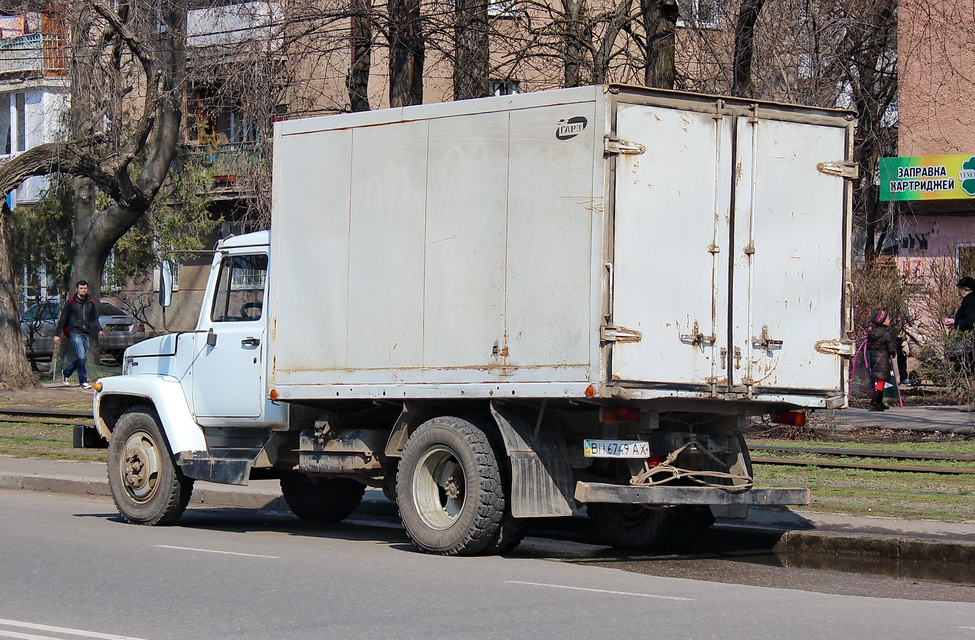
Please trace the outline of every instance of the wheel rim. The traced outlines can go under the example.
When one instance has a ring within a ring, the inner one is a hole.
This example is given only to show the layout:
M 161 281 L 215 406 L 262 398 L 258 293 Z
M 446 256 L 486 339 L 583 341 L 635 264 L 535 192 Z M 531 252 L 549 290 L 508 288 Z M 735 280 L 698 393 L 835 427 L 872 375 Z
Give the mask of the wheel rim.
M 447 529 L 456 522 L 463 510 L 466 499 L 466 479 L 462 466 L 453 451 L 446 447 L 438 446 L 427 451 L 419 460 L 413 478 L 412 486 L 414 502 L 419 516 L 427 526 L 439 530 Z
M 138 503 L 148 502 L 155 494 L 159 485 L 159 471 L 161 466 L 160 451 L 153 437 L 148 432 L 140 430 L 132 433 L 126 440 L 123 446 L 123 454 L 120 460 L 120 474 L 127 493 L 132 500 Z

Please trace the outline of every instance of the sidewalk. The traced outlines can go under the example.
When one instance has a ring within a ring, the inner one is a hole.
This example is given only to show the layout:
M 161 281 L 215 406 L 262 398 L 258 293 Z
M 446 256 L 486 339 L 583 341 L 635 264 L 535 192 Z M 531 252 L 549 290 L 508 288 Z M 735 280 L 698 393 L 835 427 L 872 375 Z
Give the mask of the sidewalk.
M 932 433 L 938 432 L 967 436 L 975 435 L 975 413 L 969 413 L 964 406 L 911 406 L 899 407 L 895 405 L 882 412 L 875 412 L 859 408 L 817 411 L 811 414 L 809 423 L 824 428 L 835 428 L 839 430 L 854 428 L 868 428 L 896 430 L 911 430 Z

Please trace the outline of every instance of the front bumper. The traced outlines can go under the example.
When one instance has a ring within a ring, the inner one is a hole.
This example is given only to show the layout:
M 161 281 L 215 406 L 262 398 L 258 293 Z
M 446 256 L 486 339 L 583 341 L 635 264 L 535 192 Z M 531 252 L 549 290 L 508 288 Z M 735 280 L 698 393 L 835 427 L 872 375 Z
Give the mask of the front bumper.
M 658 505 L 750 505 L 759 506 L 782 505 L 805 505 L 810 503 L 810 490 L 806 488 L 751 488 L 679 486 L 638 486 L 585 482 L 576 482 L 574 498 L 583 503 L 604 503 Z

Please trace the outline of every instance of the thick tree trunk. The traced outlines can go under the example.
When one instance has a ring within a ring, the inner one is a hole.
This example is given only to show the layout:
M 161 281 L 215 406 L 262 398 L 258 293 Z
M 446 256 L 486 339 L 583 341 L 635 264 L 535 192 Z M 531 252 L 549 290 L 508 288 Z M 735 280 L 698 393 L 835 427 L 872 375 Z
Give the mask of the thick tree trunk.
M 15 389 L 24 389 L 37 385 L 25 354 L 25 340 L 20 334 L 19 319 L 20 315 L 16 295 L 16 288 L 14 280 L 13 266 L 10 260 L 10 252 L 4 249 L 10 246 L 10 214 L 4 206 L 0 214 L 0 248 L 0 288 L 0 345 L 4 346 L 0 351 L 0 389 L 8 390 Z
M 489 51 L 488 24 L 488 0 L 455 0 L 453 83 L 454 100 L 460 100 L 488 96 Z
M 646 86 L 667 89 L 674 89 L 676 82 L 676 69 L 675 54 L 677 22 L 679 18 L 679 6 L 676 0 L 640 0 L 641 14 L 647 39 L 646 66 L 644 70 L 644 82 Z
M 733 64 L 733 78 L 732 95 L 747 97 L 753 97 L 752 70 L 752 62 L 754 51 L 755 26 L 764 4 L 764 0 L 742 0 L 740 7 L 735 29 L 735 46 Z
M 389 4 L 390 76 L 390 106 L 395 107 L 422 104 L 423 92 L 424 40 L 421 21 L 421 0 L 391 0 Z
M 351 0 L 352 17 L 351 22 L 352 60 L 346 82 L 350 103 L 350 107 L 353 112 L 366 111 L 370 110 L 368 91 L 368 84 L 371 65 L 372 41 L 372 5 L 371 0 Z
M 563 86 L 568 88 L 583 85 L 582 70 L 585 64 L 585 39 L 584 35 L 585 29 L 583 22 L 587 10 L 585 0 L 562 0 L 563 10 Z

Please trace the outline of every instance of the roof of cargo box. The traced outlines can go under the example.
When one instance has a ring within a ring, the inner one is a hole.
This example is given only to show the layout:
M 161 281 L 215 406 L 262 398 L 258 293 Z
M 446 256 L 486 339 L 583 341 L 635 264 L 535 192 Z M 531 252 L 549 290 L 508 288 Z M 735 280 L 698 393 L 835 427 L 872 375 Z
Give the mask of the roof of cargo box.
M 276 131 L 283 135 L 309 133 L 317 131 L 333 130 L 470 114 L 523 109 L 547 105 L 588 102 L 605 93 L 624 96 L 643 97 L 665 102 L 669 100 L 685 105 L 695 102 L 711 105 L 718 101 L 725 107 L 772 109 L 833 118 L 852 119 L 856 113 L 852 111 L 718 95 L 652 88 L 622 84 L 607 84 L 561 89 L 554 89 L 535 92 L 383 109 L 362 112 L 303 117 L 281 120 L 275 123 Z

